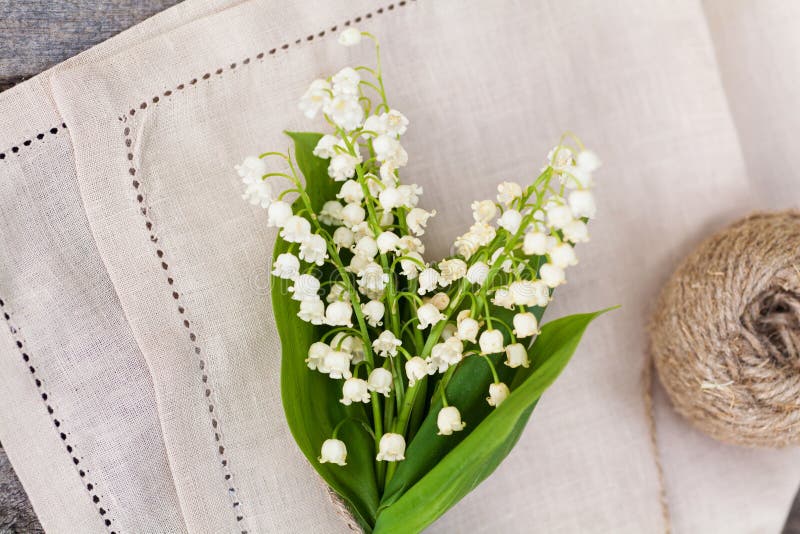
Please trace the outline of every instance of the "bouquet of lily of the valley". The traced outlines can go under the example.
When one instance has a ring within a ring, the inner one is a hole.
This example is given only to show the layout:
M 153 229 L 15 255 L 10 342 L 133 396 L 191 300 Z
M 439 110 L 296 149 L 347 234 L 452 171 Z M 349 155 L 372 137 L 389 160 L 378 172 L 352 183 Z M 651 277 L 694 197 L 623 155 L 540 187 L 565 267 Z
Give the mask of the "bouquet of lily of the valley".
M 555 288 L 565 283 L 565 269 L 577 262 L 574 245 L 588 240 L 587 222 L 596 212 L 590 186 L 599 159 L 568 135 L 549 153 L 545 167 L 530 185 L 501 182 L 496 199 L 473 202 L 474 224 L 454 242 L 455 256 L 430 263 L 421 238 L 435 212 L 416 207 L 423 188 L 400 179 L 408 157 L 400 141 L 410 121 L 389 105 L 383 82 L 378 41 L 370 34 L 351 27 L 340 34 L 339 43 L 353 46 L 366 38 L 375 42 L 377 66 L 346 67 L 330 78 L 313 81 L 299 104 L 308 119 L 322 114 L 332 134 L 287 132 L 293 143 L 293 154 L 271 152 L 248 158 L 237 169 L 246 184 L 245 198 L 268 209 L 268 225 L 279 228 L 272 270 L 272 304 L 282 344 L 282 400 L 289 426 L 301 450 L 366 532 L 404 533 L 421 531 L 487 477 L 514 446 L 538 399 L 565 366 L 594 313 L 565 317 L 539 327 L 541 318 Z M 276 196 L 274 183 L 289 184 Z

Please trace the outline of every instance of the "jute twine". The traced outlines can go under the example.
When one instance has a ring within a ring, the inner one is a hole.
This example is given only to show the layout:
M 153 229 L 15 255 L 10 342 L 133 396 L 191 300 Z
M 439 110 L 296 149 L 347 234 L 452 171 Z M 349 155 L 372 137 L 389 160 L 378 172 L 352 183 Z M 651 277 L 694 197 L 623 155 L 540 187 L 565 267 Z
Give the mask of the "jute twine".
M 800 444 L 800 212 L 757 213 L 738 222 L 704 242 L 684 260 L 663 289 L 650 326 L 650 350 L 661 381 L 676 410 L 703 432 L 723 442 L 756 447 L 779 447 Z

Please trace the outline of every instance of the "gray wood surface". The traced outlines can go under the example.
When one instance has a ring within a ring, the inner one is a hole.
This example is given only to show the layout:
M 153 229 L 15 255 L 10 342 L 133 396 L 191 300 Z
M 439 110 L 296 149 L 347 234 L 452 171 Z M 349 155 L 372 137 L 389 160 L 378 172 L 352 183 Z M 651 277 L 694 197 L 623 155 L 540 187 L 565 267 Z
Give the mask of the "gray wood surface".
M 173 0 L 0 0 L 0 92 L 100 42 L 178 2 Z M 0 446 L 0 533 L 36 533 L 42 530 Z M 782 534 L 800 534 L 800 496 L 798 494 Z

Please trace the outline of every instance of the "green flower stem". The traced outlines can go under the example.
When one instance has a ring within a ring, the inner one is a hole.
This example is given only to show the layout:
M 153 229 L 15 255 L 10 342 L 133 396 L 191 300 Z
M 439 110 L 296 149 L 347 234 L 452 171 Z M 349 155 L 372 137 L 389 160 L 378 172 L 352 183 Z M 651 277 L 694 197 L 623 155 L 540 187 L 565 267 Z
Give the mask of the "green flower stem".
M 500 380 L 497 372 L 495 367 L 493 363 L 489 357 L 489 355 L 484 354 L 480 354 L 480 357 L 484 358 L 488 365 L 489 365 L 494 381 L 495 384 L 500 383 Z

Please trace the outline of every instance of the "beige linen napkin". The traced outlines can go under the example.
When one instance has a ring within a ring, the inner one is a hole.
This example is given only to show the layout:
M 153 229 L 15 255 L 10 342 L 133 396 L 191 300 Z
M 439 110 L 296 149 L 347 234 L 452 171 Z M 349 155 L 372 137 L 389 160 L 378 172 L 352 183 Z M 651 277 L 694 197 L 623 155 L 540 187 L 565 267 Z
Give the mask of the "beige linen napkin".
M 382 37 L 390 99 L 412 119 L 406 145 L 412 158 L 404 177 L 425 186 L 424 206 L 440 209 L 426 238 L 431 259 L 447 253 L 451 239 L 470 224 L 469 201 L 492 195 L 497 181 L 533 178 L 544 154 L 566 127 L 579 133 L 608 163 L 598 177 L 601 212 L 592 237 L 549 317 L 622 303 L 624 307 L 594 324 L 562 378 L 543 399 L 517 447 L 497 473 L 429 529 L 434 532 L 658 532 L 664 529 L 639 380 L 644 360 L 644 320 L 661 281 L 691 245 L 750 206 L 752 193 L 702 7 L 697 1 L 597 4 L 585 1 L 532 3 L 431 1 L 341 2 L 275 0 L 227 6 L 190 2 L 167 30 L 55 71 L 32 106 L 53 98 L 53 114 L 68 124 L 69 140 L 58 153 L 36 143 L 27 177 L 45 168 L 42 187 L 58 188 L 63 179 L 79 190 L 63 211 L 72 215 L 70 241 L 93 240 L 74 276 L 79 308 L 54 297 L 50 305 L 71 340 L 77 328 L 96 323 L 85 358 L 105 356 L 102 317 L 115 317 L 122 355 L 103 359 L 100 380 L 80 373 L 72 350 L 47 350 L 53 371 L 68 367 L 71 383 L 58 388 L 86 448 L 91 435 L 105 436 L 84 460 L 104 469 L 104 498 L 117 503 L 114 527 L 126 532 L 180 530 L 195 532 L 334 532 L 348 529 L 331 506 L 322 484 L 291 441 L 279 404 L 279 345 L 268 300 L 268 263 L 275 234 L 265 226 L 265 212 L 245 204 L 232 166 L 247 154 L 288 145 L 280 130 L 319 128 L 301 119 L 295 103 L 309 81 L 351 63 L 372 61 L 369 48 L 343 49 L 335 43 L 336 32 L 348 21 Z M 659 397 L 659 429 L 675 532 L 777 532 L 796 488 L 798 451 L 753 451 L 723 446 L 689 429 Z M 3 393 L 24 399 L 12 410 L 0 411 L 0 439 L 14 441 L 9 453 L 40 512 L 52 531 L 68 531 L 66 515 L 84 531 L 103 531 L 100 516 L 80 485 L 68 482 L 58 495 L 48 487 L 45 465 L 65 480 L 75 476 L 45 411 L 27 432 L 19 432 L 42 403 L 11 336 L 2 333 Z M 136 472 L 124 489 L 112 468 L 148 438 L 147 480 L 170 494 L 180 518 L 150 516 L 148 523 L 120 505 L 123 497 L 142 507 L 152 506 Z M 41 312 L 11 311 L 30 322 L 25 341 L 45 352 L 49 329 Z M 38 303 L 33 286 L 12 263 L 1 282 Z M 120 432 L 141 426 L 140 438 L 123 441 L 92 426 L 108 421 Z M 52 274 L 45 296 L 74 259 L 44 269 Z M 26 212 L 8 208 L 1 213 L 20 228 Z M 81 404 L 81 393 L 92 385 L 97 409 Z M 93 272 L 106 284 L 92 299 L 84 295 L 94 284 Z M 28 208 L 48 214 L 49 202 L 33 197 Z M 24 460 L 22 450 L 31 442 L 41 464 Z M 62 241 L 55 240 L 49 249 L 21 257 L 51 257 Z M 69 314 L 74 308 L 95 311 L 80 322 Z M 27 92 L 18 91 L 7 105 L 24 103 Z M 19 130 L 24 113 L 9 122 Z M 135 412 L 134 398 L 148 409 Z M 161 434 L 153 439 L 156 414 Z
M 34 506 L 41 523 L 47 532 L 181 532 L 186 530 L 163 443 L 151 376 L 112 286 L 89 229 L 77 185 L 73 153 L 67 126 L 52 102 L 48 79 L 60 69 L 109 57 L 118 51 L 234 2 L 191 3 L 172 8 L 77 57 L 0 95 L 0 311 L 4 324 L 0 331 L 0 438 Z

